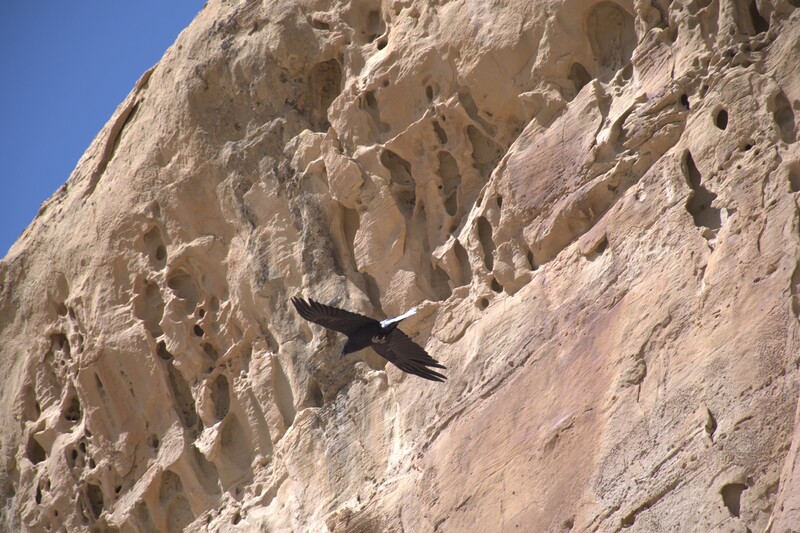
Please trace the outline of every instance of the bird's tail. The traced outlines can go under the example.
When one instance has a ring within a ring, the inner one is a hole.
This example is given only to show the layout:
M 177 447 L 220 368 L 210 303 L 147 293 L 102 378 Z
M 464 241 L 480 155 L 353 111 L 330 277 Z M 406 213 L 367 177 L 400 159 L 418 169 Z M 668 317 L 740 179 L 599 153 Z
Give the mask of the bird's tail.
M 397 317 L 384 320 L 380 322 L 382 328 L 386 328 L 394 324 L 395 325 L 404 319 L 416 314 L 417 310 L 416 308 L 413 308 L 408 311 Z

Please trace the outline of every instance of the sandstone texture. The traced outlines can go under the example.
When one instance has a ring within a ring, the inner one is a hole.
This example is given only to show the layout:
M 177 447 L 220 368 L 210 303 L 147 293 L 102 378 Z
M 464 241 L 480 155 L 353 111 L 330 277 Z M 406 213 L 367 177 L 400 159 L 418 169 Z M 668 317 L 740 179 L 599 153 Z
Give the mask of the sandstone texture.
M 800 530 L 800 157 L 797 116 L 800 106 L 800 3 L 796 0 L 531 0 L 211 1 L 123 102 L 68 178 L 0 264 L 0 487 L 6 496 L 0 526 L 5 531 L 617 532 L 783 532 Z M 288 302 L 299 295 L 379 318 L 418 308 L 400 327 L 448 367 L 443 385 L 407 376 L 369 350 L 338 360 L 342 337 L 302 320 Z

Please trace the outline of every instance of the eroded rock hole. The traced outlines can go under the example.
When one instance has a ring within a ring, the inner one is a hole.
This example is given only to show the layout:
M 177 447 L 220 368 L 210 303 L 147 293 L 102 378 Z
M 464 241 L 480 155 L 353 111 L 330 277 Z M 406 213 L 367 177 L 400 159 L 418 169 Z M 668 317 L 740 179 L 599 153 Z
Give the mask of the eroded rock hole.
M 181 421 L 185 428 L 190 428 L 195 426 L 198 419 L 194 400 L 191 389 L 187 382 L 173 364 L 168 364 L 168 371 L 169 383 L 175 407 Z
M 80 421 L 82 415 L 80 402 L 75 391 L 71 392 L 69 397 L 65 404 L 64 410 L 62 414 L 64 419 L 69 422 L 74 424 Z
M 435 301 L 443 301 L 450 297 L 452 292 L 447 273 L 437 265 L 434 265 L 431 277 L 430 278 L 431 288 L 433 289 Z
M 193 326 L 193 331 L 196 336 L 201 337 L 204 335 L 204 331 L 202 327 L 198 324 L 197 324 Z
M 492 277 L 492 280 L 490 286 L 493 292 L 498 293 L 502 293 L 503 289 L 502 285 L 498 282 L 496 278 Z
M 167 348 L 165 341 L 159 341 L 157 344 L 157 355 L 163 360 L 168 361 L 174 358 Z
M 466 90 L 459 90 L 457 94 L 458 94 L 459 101 L 464 109 L 472 120 L 482 126 L 489 132 L 491 128 L 483 119 L 480 115 L 479 110 L 470 92 Z
M 193 468 L 204 489 L 207 494 L 219 494 L 219 474 L 217 469 L 213 462 L 209 461 L 194 445 L 191 445 L 191 455 L 190 455 Z
M 162 504 L 168 503 L 166 514 L 166 523 L 168 531 L 183 531 L 195 518 L 190 506 L 179 477 L 171 471 L 166 471 L 162 478 L 162 489 L 159 495 L 170 494 L 170 496 L 161 498 Z M 164 487 L 169 483 L 169 487 Z
M 78 463 L 79 455 L 77 449 L 73 449 L 69 450 L 69 453 L 64 452 L 67 460 L 67 463 L 70 468 L 73 468 L 77 466 L 84 466 Z
M 587 255 L 587 260 L 593 261 L 600 257 L 606 250 L 608 246 L 608 240 L 606 236 L 603 236 L 593 248 L 592 248 Z
M 691 153 L 687 150 L 683 166 L 683 169 L 686 180 L 692 190 L 687 201 L 686 206 L 687 211 L 692 215 L 695 225 L 699 227 L 705 227 L 714 230 L 719 229 L 721 225 L 721 220 L 720 209 L 712 207 L 712 203 L 717 195 L 705 188 L 702 184 L 702 177 L 692 157 Z
M 481 310 L 485 310 L 488 307 L 489 303 L 488 299 L 484 297 L 481 297 L 476 303 L 477 307 Z
M 163 334 L 160 324 L 163 315 L 164 307 L 164 303 L 161 297 L 159 287 L 153 281 L 146 280 L 142 291 L 134 301 L 134 315 L 144 322 L 144 326 L 155 339 Z
M 34 388 L 30 385 L 24 385 L 21 395 L 22 407 L 22 415 L 24 420 L 29 421 L 33 421 L 38 419 L 41 413 L 41 409 L 36 397 Z
M 205 353 L 212 361 L 216 361 L 219 357 L 219 355 L 216 349 L 212 344 L 208 343 L 203 343 L 202 347 Z
M 153 434 L 152 434 L 148 436 L 147 440 L 147 444 L 151 449 L 155 450 L 159 449 L 160 441 L 157 435 Z
M 378 111 L 378 104 L 373 91 L 367 91 L 364 95 L 364 102 L 368 110 L 373 111 Z
M 425 91 L 426 97 L 429 102 L 432 102 L 434 97 L 434 93 L 433 88 L 430 85 L 426 86 Z
M 141 531 L 155 531 L 155 526 L 153 523 L 147 504 L 141 500 L 134 506 L 132 514 L 134 522 L 138 525 Z
M 30 462 L 35 465 L 45 460 L 46 458 L 46 453 L 44 449 L 34 437 L 32 433 L 28 439 L 26 447 L 26 455 Z
M 179 494 L 183 494 L 184 490 L 180 476 L 171 470 L 165 470 L 162 474 L 158 497 L 161 504 L 166 504 Z
M 636 512 L 634 511 L 623 517 L 620 522 L 621 527 L 626 529 L 631 527 L 635 524 L 636 516 Z
M 690 109 L 690 103 L 688 95 L 684 93 L 680 97 L 680 101 L 684 108 L 688 110 Z
M 773 108 L 773 113 L 774 119 L 779 127 L 781 139 L 788 144 L 794 143 L 796 139 L 795 126 L 795 117 L 790 103 L 784 93 L 781 90 L 775 97 Z
M 312 28 L 319 30 L 326 31 L 330 31 L 330 25 L 327 23 L 313 16 L 310 21 Z
M 713 443 L 715 432 L 718 426 L 717 421 L 710 409 L 706 408 L 706 422 L 704 426 L 704 430 L 712 441 Z
M 568 79 L 574 83 L 574 93 L 576 97 L 582 88 L 588 84 L 592 80 L 591 76 L 582 64 L 578 62 L 574 62 L 571 66 L 568 76 Z
M 221 420 L 228 414 L 230 407 L 230 393 L 228 380 L 226 376 L 221 374 L 216 377 L 212 384 L 210 396 L 213 404 L 217 420 Z
M 440 144 L 445 145 L 448 141 L 448 137 L 438 121 L 434 120 L 432 123 L 434 131 Z
M 185 272 L 181 270 L 175 270 L 167 277 L 167 285 L 174 293 L 179 298 L 185 301 L 190 312 L 193 312 L 198 304 L 200 299 L 198 288 L 190 276 Z
M 390 129 L 389 125 L 383 122 L 380 117 L 378 102 L 373 91 L 367 91 L 364 95 L 363 100 L 364 104 L 363 107 L 370 116 L 379 133 L 387 133 Z
M 143 235 L 144 252 L 150 260 L 151 264 L 159 268 L 165 266 L 167 257 L 167 253 L 159 227 L 154 226 Z
M 86 494 L 90 507 L 90 511 L 95 519 L 99 518 L 103 511 L 104 501 L 102 490 L 98 485 L 89 483 L 86 487 Z
M 790 169 L 788 178 L 790 186 L 792 192 L 800 192 L 800 161 L 793 163 Z
M 731 483 L 723 486 L 720 492 L 723 500 L 723 503 L 733 517 L 739 517 L 741 509 L 741 495 L 748 488 L 746 485 L 739 483 Z
M 311 113 L 311 123 L 313 131 L 326 132 L 330 126 L 328 118 L 328 109 L 341 92 L 342 78 L 341 66 L 337 60 L 332 59 L 314 66 L 309 74 L 310 92 L 313 102 Z
M 768 31 L 769 27 L 769 23 L 761 14 L 758 9 L 756 0 L 750 0 L 749 9 L 748 9 L 753 28 L 755 34 L 759 34 Z
M 415 183 L 411 171 L 411 167 L 410 163 L 391 150 L 384 150 L 381 154 L 381 162 L 386 169 L 390 172 L 391 178 L 393 183 L 404 187 L 414 187 Z
M 472 270 L 468 255 L 465 249 L 457 239 L 453 246 L 457 262 L 458 262 L 460 278 L 457 280 L 453 280 L 455 286 L 469 285 L 472 280 Z
M 384 23 L 379 10 L 372 10 L 367 14 L 366 27 L 363 33 L 365 36 L 368 43 L 373 41 L 384 32 Z
M 384 37 L 377 40 L 376 45 L 377 50 L 382 50 L 386 47 L 388 43 L 388 39 Z
M 398 207 L 406 218 L 411 218 L 413 214 L 416 203 L 416 196 L 415 191 L 407 190 L 399 190 L 395 192 Z
M 407 219 L 412 217 L 416 203 L 416 183 L 412 176 L 410 163 L 395 153 L 389 150 L 384 150 L 381 155 L 381 163 L 389 170 L 392 182 L 391 187 L 397 201 L 399 207 Z
M 461 179 L 457 163 L 454 157 L 448 151 L 439 151 L 438 158 L 439 165 L 438 172 L 442 180 L 442 196 L 444 200 L 445 208 L 449 216 L 455 216 L 458 208 L 458 197 L 457 193 L 459 184 Z
M 714 120 L 715 126 L 724 131 L 727 127 L 728 123 L 728 114 L 725 109 L 721 109 L 717 111 Z
M 66 334 L 61 333 L 51 335 L 51 346 L 53 350 L 57 352 L 62 352 L 68 359 L 71 354 L 71 350 Z
M 632 63 L 628 63 L 622 70 L 620 74 L 621 79 L 626 82 L 630 81 L 633 76 L 633 67 Z M 688 102 L 688 98 L 687 96 L 685 105 L 687 109 L 689 109 Z M 682 101 L 683 103 L 683 98 Z
M 636 44 L 636 37 L 633 17 L 626 11 L 613 2 L 605 1 L 594 5 L 588 15 L 586 26 L 591 47 L 596 60 L 604 70 L 604 81 L 610 79 L 616 71 L 624 67 L 630 60 Z
M 488 178 L 495 166 L 502 156 L 502 151 L 499 146 L 490 139 L 482 134 L 475 126 L 471 125 L 467 127 L 467 135 L 470 141 L 472 148 L 472 154 L 474 165 L 479 171 L 482 177 Z
M 528 250 L 526 256 L 530 266 L 531 270 L 537 270 L 539 265 L 536 263 L 534 255 L 532 251 L 533 250 Z
M 483 252 L 485 268 L 490 272 L 493 270 L 493 253 L 495 249 L 495 244 L 492 237 L 492 227 L 486 218 L 480 215 L 477 222 L 479 239 Z

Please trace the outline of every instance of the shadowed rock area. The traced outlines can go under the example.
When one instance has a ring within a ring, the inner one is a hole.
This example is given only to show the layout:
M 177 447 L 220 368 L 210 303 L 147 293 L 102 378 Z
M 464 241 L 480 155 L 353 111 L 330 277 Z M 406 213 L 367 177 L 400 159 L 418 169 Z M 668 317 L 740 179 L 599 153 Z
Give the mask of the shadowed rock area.
M 796 115 L 800 110 L 800 11 L 797 0 L 722 2 L 708 0 L 447 2 L 354 0 L 348 3 L 309 0 L 252 2 L 211 0 L 155 67 L 146 72 L 97 137 L 62 188 L 49 200 L 0 265 L 0 488 L 5 496 L 0 531 L 555 531 L 787 531 L 800 524 L 800 207 L 800 158 Z M 368 349 L 339 361 L 342 339 L 299 317 L 288 302 L 297 295 L 380 319 L 417 307 L 401 329 L 448 369 L 445 384 L 407 376 Z

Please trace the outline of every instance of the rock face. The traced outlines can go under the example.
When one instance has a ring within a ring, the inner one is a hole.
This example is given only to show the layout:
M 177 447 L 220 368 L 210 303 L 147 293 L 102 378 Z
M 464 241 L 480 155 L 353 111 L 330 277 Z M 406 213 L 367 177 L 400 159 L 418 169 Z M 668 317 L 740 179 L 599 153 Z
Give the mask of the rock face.
M 11 531 L 601 531 L 789 531 L 800 527 L 800 322 L 800 156 L 796 113 L 800 108 L 800 5 L 796 0 L 556 1 L 465 2 L 276 0 L 262 3 L 213 0 L 135 88 L 0 266 L 0 359 L 2 408 L 2 528 Z M 337 360 L 343 339 L 301 319 L 288 303 L 297 294 L 380 318 L 419 307 L 400 327 L 449 368 L 444 385 L 405 375 L 370 351 Z

